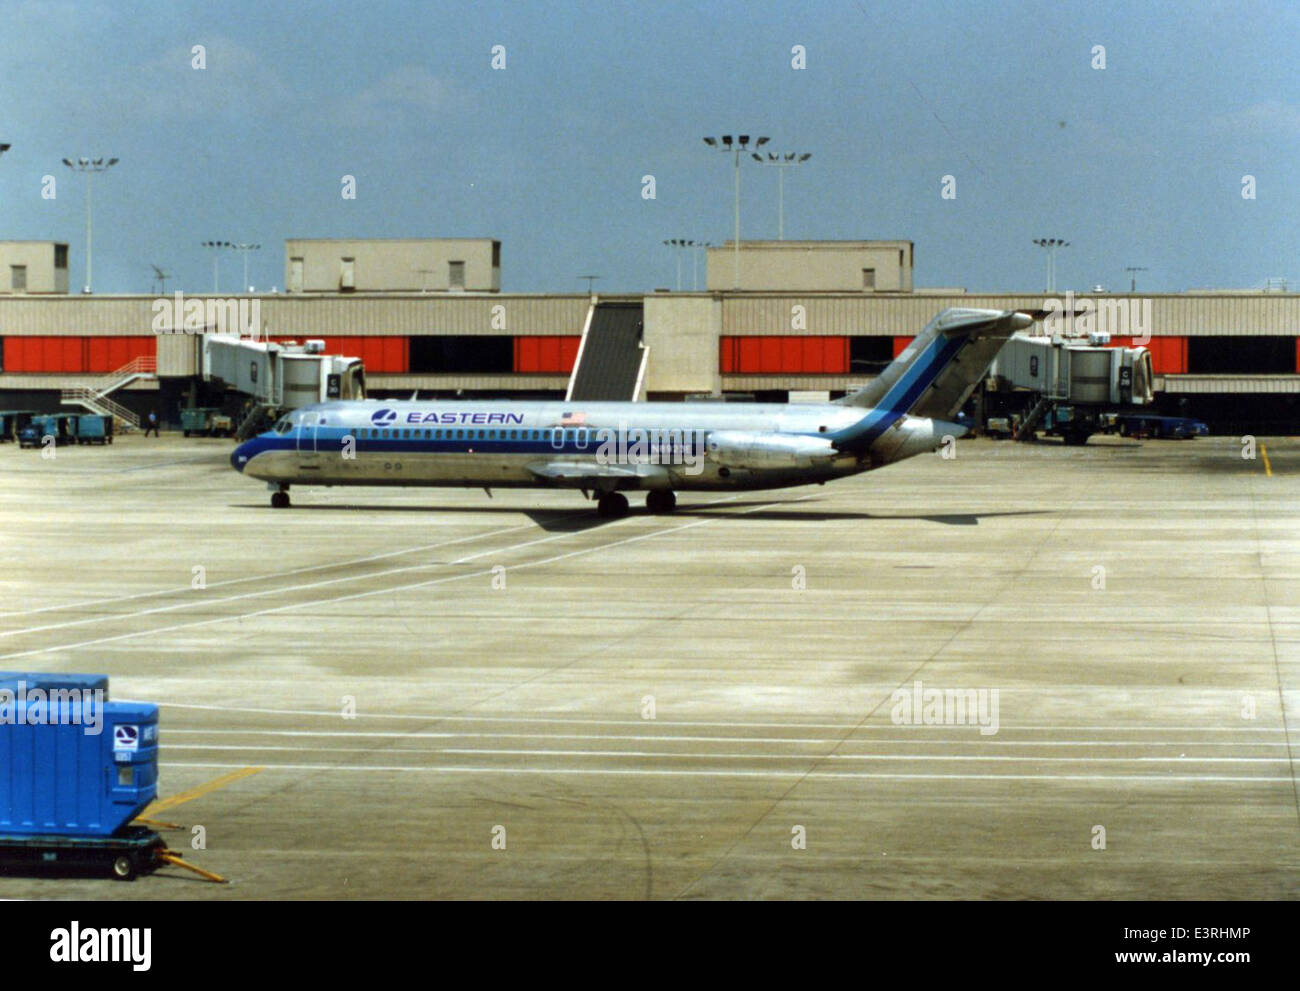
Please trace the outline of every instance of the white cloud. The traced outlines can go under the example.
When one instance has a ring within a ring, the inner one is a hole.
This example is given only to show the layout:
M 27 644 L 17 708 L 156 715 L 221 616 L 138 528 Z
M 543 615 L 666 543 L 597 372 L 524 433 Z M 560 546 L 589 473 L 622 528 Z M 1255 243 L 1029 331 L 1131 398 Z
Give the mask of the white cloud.
M 399 68 L 327 111 L 331 116 L 332 123 L 347 127 L 372 127 L 387 128 L 417 125 L 431 118 L 443 116 L 457 104 L 458 98 L 446 81 L 434 76 L 422 67 L 407 65 Z
M 1210 119 L 1210 127 L 1212 131 L 1256 137 L 1281 136 L 1286 137 L 1300 136 L 1300 107 L 1277 100 L 1271 100 L 1251 105 L 1235 111 L 1216 115 Z

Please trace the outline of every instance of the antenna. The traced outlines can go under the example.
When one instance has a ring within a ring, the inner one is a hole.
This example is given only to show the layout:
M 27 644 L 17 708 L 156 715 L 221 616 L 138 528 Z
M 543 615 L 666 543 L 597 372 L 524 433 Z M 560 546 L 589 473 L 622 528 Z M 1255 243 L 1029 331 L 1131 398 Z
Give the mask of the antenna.
M 170 274 L 163 271 L 162 268 L 155 264 L 151 264 L 154 274 L 154 287 L 153 292 L 158 295 L 166 295 L 166 289 L 165 284 L 167 279 L 171 278 Z

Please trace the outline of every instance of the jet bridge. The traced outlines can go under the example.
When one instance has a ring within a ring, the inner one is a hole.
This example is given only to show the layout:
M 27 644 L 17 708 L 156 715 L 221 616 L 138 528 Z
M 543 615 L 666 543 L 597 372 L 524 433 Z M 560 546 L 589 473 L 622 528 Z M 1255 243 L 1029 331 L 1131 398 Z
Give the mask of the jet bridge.
M 324 340 L 312 339 L 300 344 L 293 342 L 278 343 L 229 335 L 208 334 L 203 336 L 202 357 L 202 376 L 205 381 L 219 381 L 227 387 L 250 397 L 253 407 L 236 433 L 241 439 L 252 434 L 259 424 L 273 420 L 285 412 L 314 403 L 337 399 L 361 399 L 365 397 L 364 367 L 360 358 L 324 354 Z
M 1102 429 L 1102 413 L 1122 406 L 1148 406 L 1154 401 L 1151 356 L 1145 347 L 1108 347 L 1109 335 L 1092 335 L 1089 339 L 1017 335 L 1011 337 L 993 362 L 988 373 L 988 392 L 1012 393 L 1018 391 L 1033 393 L 1038 399 L 1019 423 L 1017 434 L 1022 441 L 1032 439 L 1039 424 L 1049 419 L 1053 430 L 1071 443 L 1084 443 L 1089 435 Z

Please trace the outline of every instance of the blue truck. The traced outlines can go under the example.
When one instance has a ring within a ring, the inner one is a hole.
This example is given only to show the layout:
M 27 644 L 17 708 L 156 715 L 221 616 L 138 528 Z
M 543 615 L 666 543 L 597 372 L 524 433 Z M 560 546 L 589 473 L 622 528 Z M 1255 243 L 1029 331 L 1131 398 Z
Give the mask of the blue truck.
M 35 411 L 25 410 L 6 410 L 0 412 L 0 443 L 10 441 L 17 441 L 20 431 L 29 424 L 33 416 L 37 415 Z
M 78 414 L 58 413 L 35 415 L 18 433 L 19 446 L 25 448 L 43 446 L 45 437 L 52 437 L 56 446 L 74 443 L 76 439 Z
M 1201 421 L 1187 417 L 1162 416 L 1144 413 L 1123 413 L 1115 414 L 1113 428 L 1122 436 L 1146 437 L 1172 439 L 1191 439 L 1197 436 L 1209 435 L 1208 425 Z

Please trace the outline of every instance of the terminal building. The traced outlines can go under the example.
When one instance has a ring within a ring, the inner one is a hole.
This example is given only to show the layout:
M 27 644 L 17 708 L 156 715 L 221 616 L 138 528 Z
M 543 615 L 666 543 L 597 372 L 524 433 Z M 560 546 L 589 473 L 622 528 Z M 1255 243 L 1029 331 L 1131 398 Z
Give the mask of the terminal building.
M 66 243 L 46 241 L 0 241 L 0 295 L 43 295 L 68 293 L 68 247 Z
M 640 346 L 646 353 L 637 395 L 651 400 L 833 398 L 862 385 L 881 370 L 935 314 L 946 307 L 1043 309 L 1044 293 L 981 293 L 913 288 L 913 244 L 907 241 L 791 242 L 753 241 L 709 250 L 706 290 L 599 297 L 640 309 Z M 263 334 L 274 340 L 322 339 L 327 353 L 361 356 L 371 396 L 563 397 L 591 305 L 588 294 L 501 294 L 499 240 L 480 239 L 290 240 L 285 243 L 286 292 L 239 297 L 257 309 Z M 165 424 L 176 424 L 184 404 L 211 405 L 218 397 L 204 394 L 197 333 L 158 328 L 156 295 L 67 295 L 67 246 L 54 242 L 0 242 L 0 272 L 9 288 L 0 292 L 0 408 L 57 411 L 73 389 L 120 385 L 116 401 L 140 413 L 156 409 Z M 1216 433 L 1300 433 L 1300 293 L 1233 290 L 1162 294 L 1084 293 L 1075 300 L 1138 307 L 1149 300 L 1152 359 L 1159 410 L 1202 418 Z M 13 268 L 26 265 L 24 289 L 14 289 Z M 1132 335 L 1112 334 L 1111 343 L 1130 345 Z

